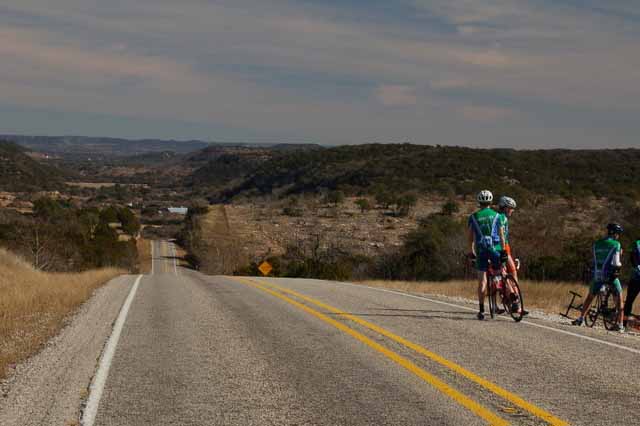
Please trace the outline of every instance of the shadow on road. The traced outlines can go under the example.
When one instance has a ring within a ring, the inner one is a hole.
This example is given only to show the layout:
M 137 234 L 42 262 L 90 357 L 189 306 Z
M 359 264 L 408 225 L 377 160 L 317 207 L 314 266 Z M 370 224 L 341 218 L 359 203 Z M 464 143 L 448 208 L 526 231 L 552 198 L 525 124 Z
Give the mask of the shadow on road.
M 477 321 L 476 314 L 472 312 L 448 311 L 435 311 L 415 310 L 393 309 L 373 309 L 376 310 L 410 312 L 414 312 L 417 314 L 387 313 L 359 313 L 345 312 L 340 314 L 332 313 L 327 313 L 327 315 L 339 317 L 345 314 L 361 317 L 388 317 L 411 318 L 427 320 L 430 319 L 443 319 L 459 321 Z

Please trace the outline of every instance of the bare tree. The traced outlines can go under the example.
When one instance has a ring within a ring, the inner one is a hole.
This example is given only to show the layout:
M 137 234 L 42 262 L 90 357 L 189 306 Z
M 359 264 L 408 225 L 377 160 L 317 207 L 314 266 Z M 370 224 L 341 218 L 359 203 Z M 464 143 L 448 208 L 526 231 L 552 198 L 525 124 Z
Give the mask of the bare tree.
M 53 266 L 55 259 L 53 252 L 53 247 L 54 239 L 47 227 L 41 223 L 35 222 L 29 227 L 25 229 L 17 235 L 18 244 L 24 253 L 28 256 L 30 261 L 34 268 L 41 270 L 48 270 Z

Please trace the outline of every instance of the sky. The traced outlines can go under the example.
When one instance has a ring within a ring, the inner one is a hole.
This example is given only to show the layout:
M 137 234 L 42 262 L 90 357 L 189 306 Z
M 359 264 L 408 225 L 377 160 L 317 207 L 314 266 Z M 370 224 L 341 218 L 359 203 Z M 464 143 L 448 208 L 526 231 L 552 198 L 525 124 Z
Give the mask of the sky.
M 0 133 L 103 136 L 133 138 L 196 139 L 232 142 L 279 142 L 343 144 L 404 142 L 478 147 L 537 148 L 595 148 L 640 147 L 640 0 L 232 0 L 3 0 L 0 4 Z

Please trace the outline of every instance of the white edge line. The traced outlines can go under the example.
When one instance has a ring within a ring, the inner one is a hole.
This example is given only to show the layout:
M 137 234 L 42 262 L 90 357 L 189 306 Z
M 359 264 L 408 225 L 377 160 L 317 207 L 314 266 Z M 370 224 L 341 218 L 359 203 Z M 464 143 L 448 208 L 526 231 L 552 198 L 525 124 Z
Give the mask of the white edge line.
M 151 275 L 155 274 L 154 273 L 154 244 L 155 246 L 154 240 L 150 240 L 151 248 Z
M 567 331 L 523 320 L 519 323 L 548 330 L 602 344 L 619 349 L 625 350 L 636 354 L 640 354 L 640 350 L 633 348 L 610 342 L 572 332 Z M 428 301 L 434 303 L 476 312 L 476 309 L 455 304 L 432 299 L 398 291 L 367 286 L 368 285 L 354 284 L 335 281 L 329 281 L 335 284 L 357 287 L 363 287 L 374 290 L 391 293 L 404 296 Z M 509 321 L 509 319 L 499 317 L 498 319 Z
M 176 252 L 175 243 L 172 242 L 172 254 L 174 266 L 175 275 L 177 276 L 178 274 L 176 256 L 177 256 Z
M 112 333 L 107 342 L 99 363 L 99 366 L 90 386 L 89 395 L 85 408 L 82 414 L 81 424 L 84 426 L 92 426 L 95 420 L 101 398 L 106 382 L 115 351 L 129 310 L 143 275 L 139 275 L 129 293 L 121 309 L 117 319 L 114 325 Z

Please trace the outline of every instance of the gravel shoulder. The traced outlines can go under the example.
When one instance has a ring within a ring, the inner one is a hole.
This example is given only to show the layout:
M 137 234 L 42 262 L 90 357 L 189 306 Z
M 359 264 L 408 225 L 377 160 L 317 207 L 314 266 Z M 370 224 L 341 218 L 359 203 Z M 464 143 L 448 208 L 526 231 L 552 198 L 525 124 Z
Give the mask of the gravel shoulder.
M 0 385 L 0 424 L 4 426 L 67 425 L 77 425 L 81 407 L 104 345 L 111 332 L 113 323 L 133 283 L 133 276 L 121 276 L 112 280 L 96 292 L 69 321 L 61 333 L 49 341 L 39 353 L 17 366 Z

